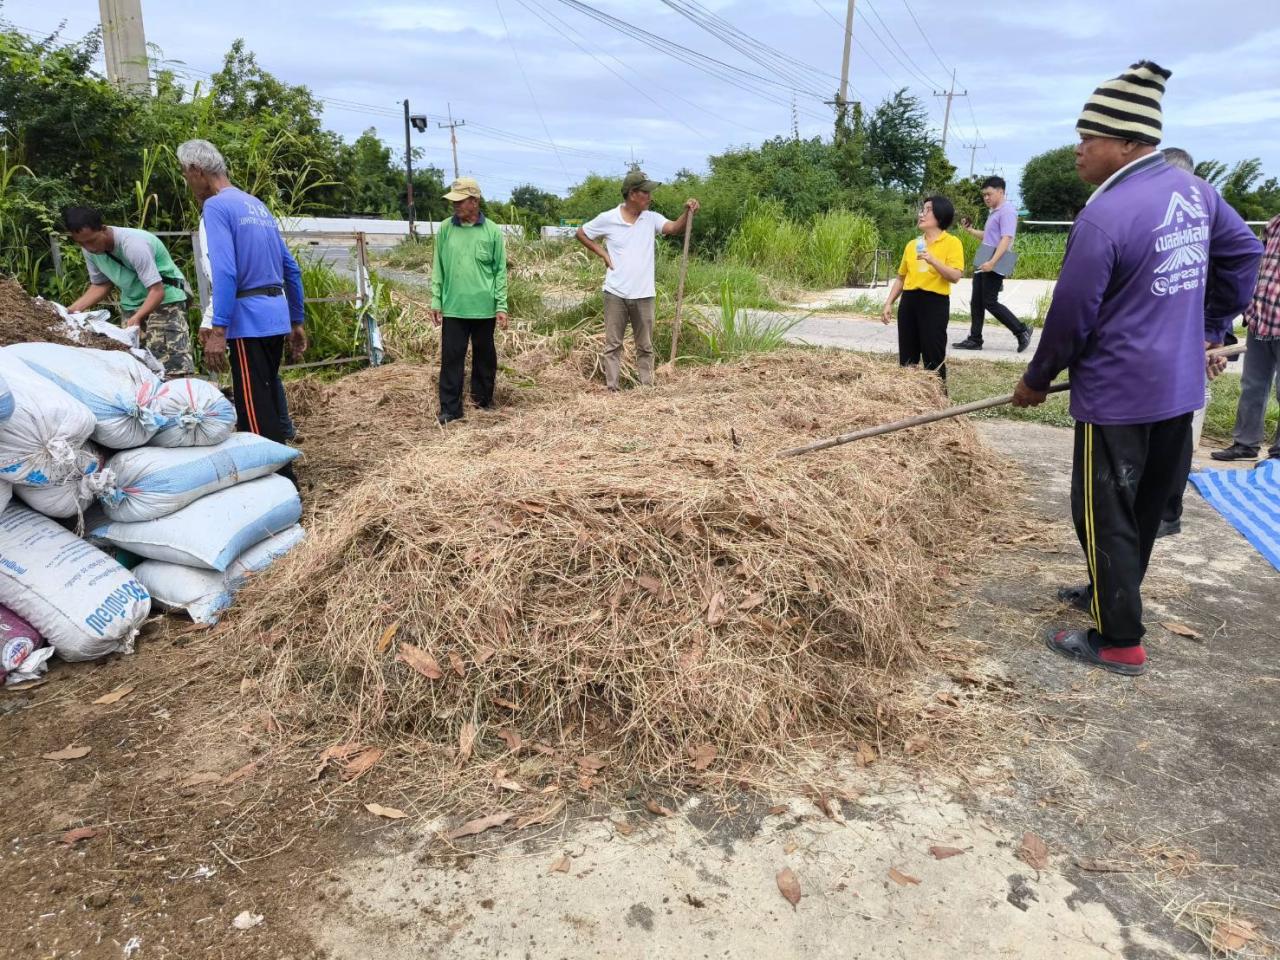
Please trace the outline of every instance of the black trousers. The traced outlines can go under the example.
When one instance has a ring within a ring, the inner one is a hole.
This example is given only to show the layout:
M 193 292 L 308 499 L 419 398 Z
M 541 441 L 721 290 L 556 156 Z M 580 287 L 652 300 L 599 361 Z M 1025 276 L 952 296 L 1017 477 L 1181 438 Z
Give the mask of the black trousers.
M 1161 520 L 1171 495 L 1185 486 L 1189 472 L 1192 414 L 1153 423 L 1117 426 L 1076 423 L 1071 497 L 1072 515 L 1089 570 L 1092 589 L 1091 611 L 1096 631 L 1108 646 L 1136 646 L 1143 638 L 1141 587 Z
M 1017 318 L 1009 308 L 998 301 L 998 297 L 1003 288 L 1004 278 L 995 272 L 975 272 L 973 277 L 971 305 L 971 325 L 970 338 L 980 344 L 983 340 L 983 329 L 985 321 L 985 315 L 988 311 L 1011 332 L 1018 336 L 1023 330 L 1025 325 Z
M 497 370 L 497 353 L 495 339 L 496 318 L 480 319 L 467 319 L 444 317 L 442 323 L 442 342 L 439 384 L 440 411 L 443 416 L 451 419 L 463 416 L 462 393 L 466 356 L 469 343 L 472 351 L 471 399 L 479 407 L 488 407 L 492 402 Z
M 945 382 L 946 376 L 947 327 L 950 314 L 950 301 L 948 296 L 924 290 L 907 290 L 902 294 L 898 316 L 899 359 L 902 366 L 919 365 L 922 361 L 925 370 L 936 370 Z
M 258 434 L 281 444 L 288 440 L 291 425 L 284 402 L 284 391 L 279 372 L 284 350 L 285 336 L 232 339 L 228 341 L 229 360 L 232 370 L 234 403 L 237 414 L 237 430 Z M 291 465 L 287 464 L 277 472 L 298 484 Z

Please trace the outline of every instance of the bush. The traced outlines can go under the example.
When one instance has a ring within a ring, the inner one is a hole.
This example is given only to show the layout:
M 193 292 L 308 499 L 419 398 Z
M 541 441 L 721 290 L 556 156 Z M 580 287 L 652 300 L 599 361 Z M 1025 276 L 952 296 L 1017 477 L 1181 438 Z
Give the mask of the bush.
M 800 227 L 786 216 L 781 204 L 776 201 L 763 201 L 752 206 L 735 231 L 729 243 L 728 256 L 737 262 L 759 268 L 781 278 L 798 279 L 802 273 L 801 263 L 807 239 Z

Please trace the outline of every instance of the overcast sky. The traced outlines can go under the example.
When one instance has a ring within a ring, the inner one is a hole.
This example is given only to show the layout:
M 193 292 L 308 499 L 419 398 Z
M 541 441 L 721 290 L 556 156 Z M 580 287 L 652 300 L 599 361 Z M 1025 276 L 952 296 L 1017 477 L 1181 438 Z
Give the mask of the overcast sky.
M 436 126 L 449 109 L 467 125 L 458 129 L 460 172 L 478 177 L 490 196 L 500 198 L 525 181 L 559 193 L 591 171 L 619 175 L 633 155 L 654 178 L 665 179 L 682 167 L 704 171 L 708 155 L 791 131 L 793 92 L 800 134 L 830 136 L 830 100 L 838 84 L 845 4 L 839 0 L 671 0 L 588 0 L 593 7 L 742 71 L 719 79 L 592 19 L 570 0 L 473 0 L 469 2 L 222 0 L 218 4 L 143 0 L 147 40 L 194 77 L 216 70 L 232 40 L 242 36 L 266 69 L 327 99 L 325 123 L 349 140 L 368 127 L 403 151 L 402 98 L 433 120 L 429 132 L 413 136 L 429 162 L 451 173 L 448 132 Z M 934 97 L 956 70 L 956 91 L 947 150 L 960 172 L 1000 172 L 1015 185 L 1027 158 L 1074 140 L 1074 120 L 1093 87 L 1139 58 L 1151 58 L 1174 72 L 1165 99 L 1165 144 L 1188 148 L 1198 160 L 1261 157 L 1268 175 L 1280 175 L 1280 25 L 1257 4 L 1233 6 L 1231 15 L 1212 16 L 1213 5 L 1172 0 L 1061 0 L 1052 4 L 1002 0 L 973 5 L 940 0 L 857 0 L 850 94 L 870 107 L 903 85 L 927 102 L 932 123 L 942 130 L 944 101 Z M 65 21 L 67 35 L 80 36 L 98 22 L 97 0 L 2 0 L 0 16 L 27 31 L 46 33 Z M 787 58 L 779 71 L 765 68 L 676 12 L 676 6 L 702 7 Z

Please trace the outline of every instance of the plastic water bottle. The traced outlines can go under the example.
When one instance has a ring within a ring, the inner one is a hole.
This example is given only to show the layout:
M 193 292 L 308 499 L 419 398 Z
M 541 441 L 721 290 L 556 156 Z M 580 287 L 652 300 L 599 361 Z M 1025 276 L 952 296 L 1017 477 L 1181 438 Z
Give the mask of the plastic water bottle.
M 922 260 L 922 256 L 926 252 L 927 244 L 923 235 L 916 240 L 916 246 L 917 268 L 919 272 L 926 272 L 929 268 L 928 264 Z

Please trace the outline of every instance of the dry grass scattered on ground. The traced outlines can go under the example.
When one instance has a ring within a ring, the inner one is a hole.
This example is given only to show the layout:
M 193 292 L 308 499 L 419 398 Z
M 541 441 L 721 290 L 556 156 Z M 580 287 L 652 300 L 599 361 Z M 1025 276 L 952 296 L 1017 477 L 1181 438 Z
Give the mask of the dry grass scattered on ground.
M 308 543 L 242 596 L 220 642 L 257 650 L 263 690 L 284 735 L 386 749 L 386 763 L 444 806 L 644 782 L 751 781 L 834 744 L 904 742 L 920 721 L 901 693 L 928 662 L 937 632 L 923 625 L 952 572 L 989 533 L 1000 465 L 962 421 L 792 461 L 776 461 L 775 451 L 850 426 L 890 420 L 943 402 L 935 380 L 850 355 L 793 351 L 729 365 L 683 368 L 651 391 L 612 395 L 570 386 L 584 383 L 573 364 L 548 362 L 531 375 L 531 391 L 554 393 L 558 402 L 517 406 L 482 429 L 439 429 L 391 412 L 413 397 L 432 410 L 422 369 L 408 366 L 358 374 L 324 390 L 347 410 L 388 408 L 388 416 L 336 424 L 322 449 L 367 451 L 365 469 L 350 471 L 348 492 L 313 513 Z M 314 427 L 318 409 L 311 398 L 304 421 L 310 471 L 324 469 Z

